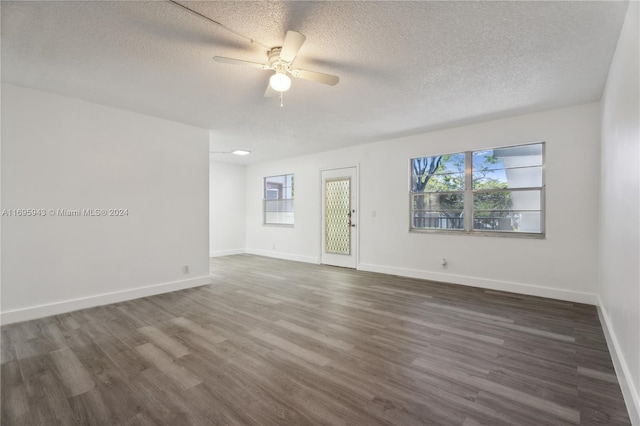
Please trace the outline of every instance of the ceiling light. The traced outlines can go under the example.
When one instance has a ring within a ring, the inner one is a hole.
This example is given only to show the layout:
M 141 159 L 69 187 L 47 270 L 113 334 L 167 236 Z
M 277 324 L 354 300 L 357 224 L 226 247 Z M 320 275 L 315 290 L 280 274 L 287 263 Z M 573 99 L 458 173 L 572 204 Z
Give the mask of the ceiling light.
M 282 92 L 289 90 L 291 84 L 291 80 L 285 73 L 277 72 L 270 79 L 270 85 L 275 91 Z
M 247 155 L 251 153 L 250 151 L 238 149 L 239 150 L 236 150 L 232 151 L 232 154 L 238 155 L 242 156 Z

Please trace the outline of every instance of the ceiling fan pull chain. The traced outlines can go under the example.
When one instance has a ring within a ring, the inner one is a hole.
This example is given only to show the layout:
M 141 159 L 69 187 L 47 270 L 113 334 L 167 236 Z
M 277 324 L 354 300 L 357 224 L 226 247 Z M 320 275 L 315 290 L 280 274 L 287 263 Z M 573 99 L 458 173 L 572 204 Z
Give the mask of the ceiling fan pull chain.
M 280 106 L 282 109 L 283 105 L 283 98 L 284 92 L 280 92 Z

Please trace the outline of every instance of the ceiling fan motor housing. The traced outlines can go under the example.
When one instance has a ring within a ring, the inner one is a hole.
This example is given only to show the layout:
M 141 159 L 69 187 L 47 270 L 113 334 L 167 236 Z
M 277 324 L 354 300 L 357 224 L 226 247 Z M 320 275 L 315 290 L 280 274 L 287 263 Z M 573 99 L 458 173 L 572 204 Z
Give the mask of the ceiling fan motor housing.
M 282 48 L 280 47 L 273 47 L 268 53 L 268 61 L 271 68 L 275 69 L 277 66 L 278 62 L 285 63 L 287 63 L 280 58 L 280 56 Z

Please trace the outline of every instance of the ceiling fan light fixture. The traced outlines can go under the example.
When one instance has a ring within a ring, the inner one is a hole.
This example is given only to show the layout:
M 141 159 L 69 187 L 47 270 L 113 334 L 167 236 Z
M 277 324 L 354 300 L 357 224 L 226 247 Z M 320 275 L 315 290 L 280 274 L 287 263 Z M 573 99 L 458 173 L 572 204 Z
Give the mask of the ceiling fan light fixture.
M 285 73 L 277 72 L 270 78 L 270 85 L 275 91 L 282 92 L 288 91 L 291 85 L 291 80 Z

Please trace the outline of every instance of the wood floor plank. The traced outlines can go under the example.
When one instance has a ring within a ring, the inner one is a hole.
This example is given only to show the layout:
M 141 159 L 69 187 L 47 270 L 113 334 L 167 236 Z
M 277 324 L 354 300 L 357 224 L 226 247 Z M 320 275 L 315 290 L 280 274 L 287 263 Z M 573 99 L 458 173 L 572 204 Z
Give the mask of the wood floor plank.
M 533 409 L 529 406 L 510 399 L 508 399 L 490 392 L 480 391 L 475 399 L 476 403 L 484 406 L 491 407 L 496 410 L 505 415 L 510 421 L 506 424 L 521 426 L 574 426 L 574 423 L 550 415 L 543 411 Z
M 123 426 L 155 426 L 158 424 L 152 420 L 147 414 L 141 412 L 123 422 Z
M 1 327 L 0 422 L 9 425 L 67 425 L 90 424 L 129 425 L 304 425 L 327 424 L 381 425 L 494 426 L 631 426 L 598 315 L 594 306 L 442 283 L 250 255 L 237 255 L 210 259 L 213 284 Z
M 255 330 L 249 333 L 250 335 L 284 351 L 290 353 L 316 365 L 323 366 L 329 363 L 331 360 L 322 355 L 308 350 L 296 344 L 269 333 L 259 330 Z
M 409 322 L 433 329 L 474 339 L 499 345 L 503 344 L 505 340 L 453 327 L 438 324 L 411 317 L 406 315 L 400 315 L 383 310 L 361 306 L 355 303 L 349 302 L 335 301 L 335 303 L 341 304 L 352 308 L 359 309 L 378 315 L 394 318 L 400 320 Z
M 494 320 L 500 322 L 513 323 L 514 320 L 501 316 L 493 315 L 471 310 L 448 305 L 447 304 L 427 302 L 423 302 L 423 305 L 431 307 L 438 309 L 444 309 L 450 311 L 462 313 Z
M 170 321 L 173 323 L 188 330 L 190 332 L 195 334 L 209 342 L 215 344 L 222 342 L 227 339 L 222 336 L 216 334 L 210 330 L 206 329 L 200 325 L 190 320 L 183 317 L 179 317 Z
M 184 392 L 172 386 L 168 385 L 166 376 L 162 374 L 158 369 L 150 368 L 140 374 L 139 379 L 132 383 L 132 389 L 137 398 L 141 401 L 144 415 L 149 417 L 154 424 L 161 425 L 180 425 L 209 424 L 205 415 L 199 410 L 194 410 L 185 397 Z
M 111 410 L 105 403 L 98 389 L 96 388 L 80 395 L 70 398 L 70 402 L 78 423 L 81 424 L 115 424 L 118 422 L 116 416 L 114 416 Z
M 32 422 L 30 413 L 31 409 L 26 386 L 24 383 L 17 383 L 12 386 L 5 386 L 3 382 L 2 397 L 2 413 L 1 424 L 29 424 Z
M 579 366 L 577 370 L 578 375 L 608 382 L 609 383 L 616 384 L 618 383 L 615 374 L 611 373 L 603 372 Z
M 285 320 L 278 320 L 273 324 L 299 334 L 304 335 L 321 342 L 329 346 L 339 349 L 347 351 L 353 348 L 353 344 L 345 342 L 341 340 L 333 338 L 308 328 L 306 328 Z
M 67 392 L 68 396 L 73 397 L 89 391 L 97 386 L 74 352 L 69 347 L 51 352 L 52 358 Z
M 30 412 L 31 422 L 26 424 L 41 425 L 55 424 L 58 425 L 74 425 L 76 422 L 66 394 L 66 390 L 55 373 L 51 370 L 47 370 L 42 373 L 32 377 L 26 383 Z M 8 424 L 12 424 L 11 420 Z
M 278 304 L 282 302 L 282 301 L 276 298 L 274 298 L 253 293 L 248 292 L 243 290 L 236 290 L 236 293 L 243 296 L 250 298 L 269 304 Z
M 499 396 L 531 407 L 558 417 L 563 420 L 576 424 L 580 422 L 579 412 L 573 408 L 561 405 L 552 401 L 546 400 L 512 387 L 508 387 L 490 380 L 470 374 L 466 372 L 457 371 L 452 368 L 443 368 L 437 363 L 427 359 L 421 358 L 417 358 L 411 364 L 428 370 L 436 374 L 443 374 L 452 379 L 466 383 L 477 388 L 482 391 L 491 393 Z
M 175 358 L 178 358 L 188 354 L 189 352 L 188 348 L 183 345 L 179 342 L 164 333 L 154 326 L 146 326 L 138 329 L 139 332 L 144 335 L 153 343 L 168 353 Z
M 186 390 L 201 383 L 201 380 L 190 372 L 187 369 L 176 364 L 172 358 L 157 347 L 150 343 L 142 345 L 135 348 L 138 353 L 147 361 L 152 364 L 165 375 L 182 390 Z

